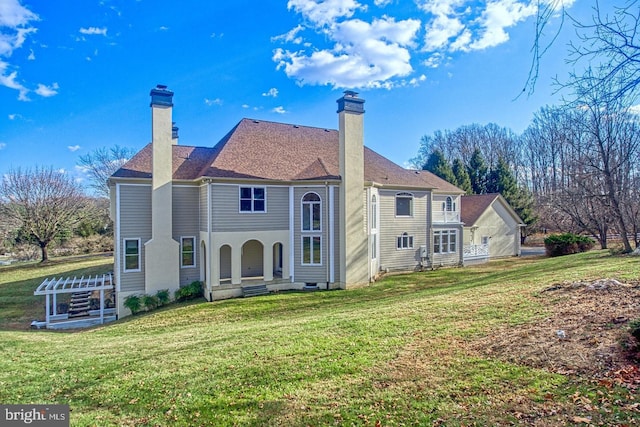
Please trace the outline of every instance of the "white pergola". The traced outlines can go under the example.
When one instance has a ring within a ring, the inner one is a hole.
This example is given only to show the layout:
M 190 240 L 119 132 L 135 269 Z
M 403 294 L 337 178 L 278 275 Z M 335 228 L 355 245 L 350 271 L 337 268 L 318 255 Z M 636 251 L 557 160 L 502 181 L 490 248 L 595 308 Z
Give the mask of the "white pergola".
M 75 277 L 45 279 L 34 292 L 34 295 L 45 295 L 46 317 L 45 326 L 48 328 L 52 327 L 54 320 L 57 324 L 66 323 L 78 323 L 78 326 L 88 326 L 92 322 L 86 322 L 82 325 L 82 321 L 69 319 L 67 314 L 57 314 L 57 295 L 62 294 L 70 294 L 80 292 L 87 292 L 100 291 L 100 307 L 94 318 L 100 324 L 105 323 L 105 313 L 104 298 L 106 290 L 115 290 L 111 273 L 106 274 L 79 278 Z M 51 304 L 53 304 L 53 314 L 51 314 Z

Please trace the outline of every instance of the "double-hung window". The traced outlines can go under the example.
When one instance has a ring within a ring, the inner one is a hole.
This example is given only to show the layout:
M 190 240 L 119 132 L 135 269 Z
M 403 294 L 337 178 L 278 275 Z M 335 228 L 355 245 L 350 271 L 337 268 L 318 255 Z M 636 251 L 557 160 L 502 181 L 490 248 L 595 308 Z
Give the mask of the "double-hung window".
M 191 267 L 195 267 L 195 237 L 181 237 L 181 267 L 186 268 Z
M 240 207 L 240 212 L 266 212 L 266 187 L 240 187 L 240 193 L 239 197 Z
M 438 231 L 434 231 L 434 253 L 455 253 L 457 249 L 457 230 L 440 230 Z
M 301 224 L 302 238 L 302 265 L 321 265 L 322 253 L 322 237 L 321 233 L 322 215 L 322 206 L 320 196 L 316 193 L 311 192 L 305 194 L 302 199 L 301 206 L 301 210 L 302 220 Z
M 141 270 L 140 263 L 140 239 L 124 239 L 124 272 L 130 272 L 139 271 Z

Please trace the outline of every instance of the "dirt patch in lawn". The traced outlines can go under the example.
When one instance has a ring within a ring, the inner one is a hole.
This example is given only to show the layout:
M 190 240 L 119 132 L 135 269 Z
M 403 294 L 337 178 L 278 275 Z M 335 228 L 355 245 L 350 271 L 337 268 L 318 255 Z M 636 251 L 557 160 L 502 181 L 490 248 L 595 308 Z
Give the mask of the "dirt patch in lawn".
M 590 282 L 568 282 L 558 283 L 542 290 L 539 295 L 550 314 L 547 318 L 531 323 L 500 328 L 472 344 L 473 349 L 485 355 L 516 363 L 543 369 L 562 374 L 575 374 L 618 383 L 634 389 L 640 388 L 640 373 L 638 366 L 640 351 L 637 340 L 629 334 L 629 323 L 640 318 L 640 282 L 622 283 L 612 279 L 601 279 Z

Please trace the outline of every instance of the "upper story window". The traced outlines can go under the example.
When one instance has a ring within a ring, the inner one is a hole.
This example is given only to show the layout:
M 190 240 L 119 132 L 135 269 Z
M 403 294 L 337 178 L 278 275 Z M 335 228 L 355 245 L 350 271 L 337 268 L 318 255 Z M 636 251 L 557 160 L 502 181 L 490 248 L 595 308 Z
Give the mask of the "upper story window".
M 306 193 L 302 199 L 302 231 L 321 231 L 321 200 L 317 193 Z
M 451 196 L 447 196 L 446 200 L 442 205 L 442 210 L 448 212 L 452 212 L 456 211 L 456 205 L 453 201 L 453 199 Z
M 266 189 L 263 187 L 240 187 L 240 212 L 266 212 Z
M 371 196 L 371 229 L 377 229 L 377 198 L 375 194 Z
M 410 193 L 397 193 L 396 196 L 396 216 L 413 216 L 413 195 Z

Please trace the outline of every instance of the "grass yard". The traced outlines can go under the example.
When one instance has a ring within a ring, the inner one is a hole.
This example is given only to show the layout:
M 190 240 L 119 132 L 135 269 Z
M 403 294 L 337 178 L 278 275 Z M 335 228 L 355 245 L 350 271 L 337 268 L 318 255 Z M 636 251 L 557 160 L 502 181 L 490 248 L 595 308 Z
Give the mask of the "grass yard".
M 540 292 L 554 283 L 610 277 L 624 282 L 637 281 L 640 276 L 640 259 L 627 256 L 612 256 L 606 250 L 555 258 L 526 258 L 505 260 L 474 267 L 390 276 L 366 288 L 344 291 L 274 294 L 266 297 L 180 304 L 89 330 L 71 333 L 15 330 L 20 322 L 30 320 L 43 302 L 29 294 L 51 272 L 37 269 L 0 270 L 0 351 L 0 403 L 61 403 L 70 405 L 72 426 L 192 426 L 369 425 L 373 426 L 480 425 L 639 425 L 640 404 L 634 387 L 585 375 L 557 373 L 481 353 L 473 344 L 501 328 L 523 326 L 547 318 L 553 308 Z M 79 270 L 109 269 L 102 259 L 65 264 L 57 274 L 79 274 Z

